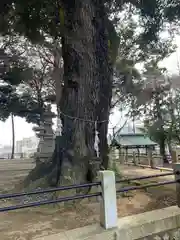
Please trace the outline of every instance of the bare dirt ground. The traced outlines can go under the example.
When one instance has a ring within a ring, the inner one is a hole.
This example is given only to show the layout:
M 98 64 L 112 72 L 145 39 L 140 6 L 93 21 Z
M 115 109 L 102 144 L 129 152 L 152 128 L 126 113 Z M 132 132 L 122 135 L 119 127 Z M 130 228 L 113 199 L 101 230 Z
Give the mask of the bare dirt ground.
M 49 205 L 45 207 L 39 207 L 3 213 L 0 213 L 0 239 L 5 240 L 29 240 L 34 239 L 37 237 L 48 235 L 61 232 L 61 231 L 75 228 L 95 223 L 99 221 L 99 203 L 95 202 L 91 202 L 87 203 L 82 201 L 79 205 L 75 206 L 63 207 Z M 174 205 L 176 205 L 175 186 L 171 185 L 152 188 L 147 189 L 149 190 L 134 191 L 118 198 L 118 213 L 119 217 L 125 216 Z M 30 170 L 34 165 L 31 161 L 22 161 L 14 160 L 14 162 L 5 160 L 0 160 L 0 193 L 11 192 L 15 184 L 23 180 Z M 128 177 L 132 177 L 144 175 L 148 175 L 160 173 L 160 171 L 148 169 L 141 169 L 130 166 L 119 166 L 120 170 L 123 175 Z M 143 180 L 142 183 L 157 182 L 157 178 L 150 180 Z M 171 180 L 174 178 L 170 176 L 168 177 L 159 178 L 159 181 L 167 180 Z M 9 202 L 0 201 L 0 207 L 7 206 Z M 141 184 L 136 182 L 131 184 Z

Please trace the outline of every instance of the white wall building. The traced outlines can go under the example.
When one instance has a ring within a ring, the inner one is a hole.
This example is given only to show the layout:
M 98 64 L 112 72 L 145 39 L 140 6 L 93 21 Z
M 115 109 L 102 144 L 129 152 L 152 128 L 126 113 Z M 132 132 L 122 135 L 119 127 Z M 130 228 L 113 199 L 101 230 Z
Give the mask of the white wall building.
M 10 145 L 6 145 L 2 146 L 1 144 L 0 149 L 0 158 L 9 158 L 11 155 L 12 147 Z
M 15 150 L 16 154 L 22 154 L 27 156 L 35 152 L 36 152 L 39 140 L 36 136 L 34 136 L 27 138 L 23 138 L 22 140 L 16 141 L 16 145 Z

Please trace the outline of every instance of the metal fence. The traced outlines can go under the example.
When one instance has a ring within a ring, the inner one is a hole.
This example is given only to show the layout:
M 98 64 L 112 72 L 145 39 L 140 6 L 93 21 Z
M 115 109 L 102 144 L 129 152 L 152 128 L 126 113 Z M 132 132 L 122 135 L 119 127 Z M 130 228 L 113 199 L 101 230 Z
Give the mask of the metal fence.
M 57 199 L 38 201 L 34 202 L 25 204 L 20 204 L 12 206 L 4 207 L 0 208 L 0 212 L 4 212 L 21 209 L 32 207 L 40 206 L 48 204 L 51 204 L 65 202 L 79 199 L 90 198 L 100 196 L 103 198 L 103 191 L 101 188 L 101 191 L 94 193 L 85 194 L 70 196 L 58 198 Z M 1 194 L 0 196 L 0 200 L 11 199 L 18 197 L 34 195 L 38 194 L 51 193 L 73 189 L 79 189 L 92 187 L 97 186 L 102 186 L 101 181 L 98 182 L 81 184 L 65 186 L 55 188 L 36 190 L 37 191 L 25 192 L 17 193 Z M 177 180 L 174 180 L 170 181 L 166 181 L 155 183 L 146 184 L 141 186 L 130 186 L 121 188 L 116 190 L 116 193 L 120 193 L 141 189 L 152 187 L 177 183 Z M 174 173 L 170 172 L 172 173 L 165 173 L 153 175 L 138 177 L 133 178 L 123 179 L 116 181 L 116 184 L 128 182 L 126 183 L 129 183 L 132 181 L 139 180 L 150 179 L 159 177 L 170 176 L 174 175 Z M 179 171 L 176 171 L 175 175 L 179 175 L 180 173 Z
M 46 200 L 42 201 L 34 202 L 26 204 L 21 204 L 13 206 L 6 207 L 0 208 L 0 212 L 5 212 L 20 209 L 26 208 L 39 206 L 49 204 L 65 202 L 72 200 L 82 199 L 85 198 L 89 198 L 99 196 L 101 195 L 101 192 L 95 192 L 97 193 L 87 194 L 77 195 L 59 198 L 50 200 Z M 73 185 L 65 186 L 60 187 L 56 188 L 45 189 L 28 192 L 15 193 L 9 194 L 1 194 L 0 196 L 0 200 L 19 197 L 26 196 L 34 195 L 38 194 L 51 193 L 68 190 L 75 189 L 87 188 L 95 186 L 98 186 L 102 183 L 98 182 L 93 182 L 95 183 L 89 183 Z

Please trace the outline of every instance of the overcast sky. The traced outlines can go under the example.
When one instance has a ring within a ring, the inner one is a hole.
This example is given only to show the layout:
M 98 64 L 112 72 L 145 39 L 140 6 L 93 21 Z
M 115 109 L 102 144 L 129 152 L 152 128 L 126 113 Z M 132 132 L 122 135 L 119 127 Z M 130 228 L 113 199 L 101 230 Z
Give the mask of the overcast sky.
M 31 124 L 25 123 L 27 122 L 23 119 L 18 117 L 15 117 L 15 134 L 16 140 L 20 140 L 25 137 L 29 137 L 35 135 L 33 131 L 32 130 L 33 125 Z M 0 121 L 0 145 L 10 145 L 11 143 L 11 134 L 12 136 L 11 129 L 11 121 L 9 118 L 5 123 Z M 177 64 L 178 56 L 180 56 L 180 45 L 179 45 L 176 52 L 174 53 L 168 58 L 163 61 L 161 65 L 162 66 L 166 67 L 169 73 L 177 73 L 178 71 Z M 124 123 L 125 119 L 123 118 L 122 113 L 121 113 L 117 111 L 116 110 L 114 114 L 110 116 L 110 122 L 109 127 L 111 128 L 118 124 L 120 126 Z M 180 42 L 180 36 L 176 38 L 176 43 Z

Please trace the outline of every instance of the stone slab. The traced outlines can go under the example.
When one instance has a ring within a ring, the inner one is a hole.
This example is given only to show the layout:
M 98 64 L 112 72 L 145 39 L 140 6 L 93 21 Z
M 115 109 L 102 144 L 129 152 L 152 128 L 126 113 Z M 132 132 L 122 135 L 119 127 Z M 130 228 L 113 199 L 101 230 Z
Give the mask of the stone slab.
M 107 240 L 144 240 L 165 239 L 164 236 L 170 236 L 174 234 L 180 234 L 180 209 L 176 206 L 165 208 L 164 209 L 156 210 L 131 216 L 124 217 L 118 220 L 118 227 L 110 230 L 105 230 L 98 225 L 98 224 L 72 230 L 62 233 L 41 238 L 37 238 L 36 240 L 102 240 L 100 239 Z M 177 238 L 168 238 L 168 240 L 175 239 L 180 239 L 179 237 Z
M 119 219 L 118 223 L 119 235 L 122 238 L 117 238 L 120 240 L 122 239 L 127 240 L 134 240 L 144 238 L 153 235 L 158 234 L 162 232 L 166 232 L 180 227 L 180 209 L 176 206 L 172 206 L 174 207 L 170 207 L 162 209 L 135 215 L 126 217 Z

